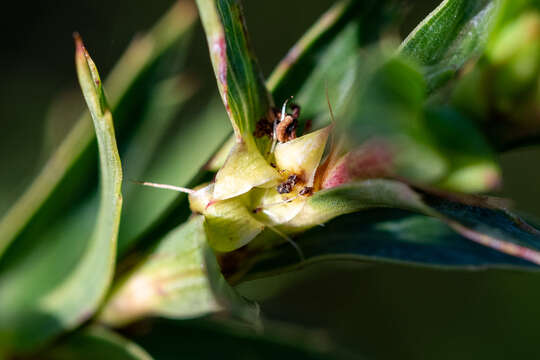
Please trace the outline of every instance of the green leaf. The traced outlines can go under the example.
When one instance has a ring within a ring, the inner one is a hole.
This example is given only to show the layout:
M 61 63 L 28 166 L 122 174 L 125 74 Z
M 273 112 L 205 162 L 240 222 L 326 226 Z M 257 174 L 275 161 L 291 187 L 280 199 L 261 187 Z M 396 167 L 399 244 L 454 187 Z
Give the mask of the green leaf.
M 473 196 L 443 194 L 411 186 L 391 180 L 367 180 L 315 193 L 308 201 L 301 214 L 279 230 L 290 233 L 300 232 L 317 224 L 325 224 L 325 227 L 316 227 L 294 238 L 306 257 L 306 262 L 299 262 L 294 248 L 285 243 L 275 248 L 258 253 L 257 238 L 251 245 L 251 250 L 245 250 L 251 255 L 227 270 L 227 275 L 235 282 L 281 272 L 315 262 L 330 260 L 370 262 L 396 262 L 411 265 L 469 269 L 500 268 L 516 268 L 536 270 L 540 264 L 540 232 L 492 200 Z M 222 254 L 221 263 L 232 264 L 227 258 L 228 254 Z M 344 214 L 352 214 L 333 219 Z
M 540 264 L 540 231 L 529 225 L 517 216 L 507 211 L 503 202 L 493 199 L 477 196 L 443 193 L 391 180 L 375 179 L 350 184 L 319 192 L 312 197 L 305 207 L 312 222 L 322 223 L 337 215 L 373 207 L 393 207 L 413 211 L 440 219 L 457 232 L 470 240 L 505 253 L 521 258 L 536 264 Z M 318 213 L 324 216 L 316 218 L 308 213 Z M 302 225 L 298 218 L 293 226 Z M 304 224 L 309 217 L 304 216 Z M 326 210 L 330 208 L 332 212 Z
M 452 269 L 483 270 L 487 268 L 524 269 L 536 269 L 535 265 L 524 260 L 501 253 L 473 242 L 455 232 L 439 219 L 395 209 L 375 209 L 339 217 L 326 223 L 324 227 L 316 227 L 294 239 L 301 248 L 306 258 L 306 262 L 299 262 L 297 253 L 290 245 L 284 244 L 266 253 L 258 259 L 252 260 L 255 264 L 246 275 L 242 277 L 242 282 L 292 270 L 323 261 L 355 261 L 363 263 L 395 263 L 403 265 Z
M 95 136 L 89 116 L 84 113 L 29 188 L 24 194 L 0 221 L 0 257 L 18 236 L 29 237 L 36 237 L 45 229 L 77 199 L 81 198 L 96 182 L 88 181 L 95 173 Z M 112 71 L 106 82 L 106 86 L 109 92 L 109 103 L 116 120 L 115 126 L 118 134 L 122 135 L 128 127 L 134 123 L 134 116 L 129 112 L 146 98 L 145 91 L 152 88 L 148 85 L 153 78 L 156 66 L 163 58 L 186 34 L 195 20 L 195 13 L 193 8 L 188 2 L 180 1 L 166 14 L 150 32 L 134 41 Z
M 494 19 L 497 15 L 497 9 L 498 1 L 494 0 L 445 0 L 412 31 L 400 46 L 400 52 L 419 62 L 422 66 L 428 82 L 428 87 L 430 91 L 441 86 L 455 75 L 460 68 L 468 61 L 480 56 L 487 42 L 490 29 Z
M 0 307 L 2 311 L 0 318 L 0 348 L 5 349 L 27 350 L 41 344 L 62 331 L 73 328 L 89 317 L 95 310 L 103 298 L 111 280 L 114 269 L 117 235 L 120 218 L 122 198 L 121 194 L 122 170 L 116 143 L 111 113 L 104 96 L 102 84 L 95 65 L 84 48 L 81 39 L 76 37 L 76 65 L 80 84 L 93 121 L 98 144 L 100 159 L 100 197 L 90 200 L 91 206 L 82 208 L 84 217 L 69 218 L 43 237 L 50 236 L 51 243 L 27 249 L 17 257 L 8 259 L 13 263 L 11 267 L 2 267 L 0 278 Z M 60 251 L 56 246 L 61 245 L 67 238 L 73 242 Z M 98 215 L 94 223 L 90 222 L 93 211 Z M 78 238 L 83 241 L 74 242 Z
M 209 246 L 204 226 L 205 219 L 201 216 L 194 216 L 187 222 L 171 232 L 131 271 L 119 280 L 99 316 L 99 321 L 111 326 L 122 326 L 143 317 L 152 316 L 181 319 L 197 317 L 219 311 L 227 310 L 240 317 L 246 318 L 252 322 L 257 320 L 258 308 L 248 303 L 238 295 L 226 282 L 222 276 L 214 254 Z
M 252 50 L 250 46 L 240 1 L 236 0 L 214 0 L 206 1 L 198 0 L 197 4 L 205 31 L 211 58 L 220 94 L 232 124 L 238 142 L 247 142 L 254 138 L 252 134 L 258 121 L 263 118 L 267 118 L 273 101 L 265 86 L 263 78 Z M 270 139 L 261 138 L 258 142 L 259 148 L 264 155 Z
M 151 360 L 152 358 L 147 352 L 136 344 L 125 338 L 103 327 L 94 325 L 76 332 L 63 339 L 60 343 L 54 346 L 40 355 L 41 359 L 61 360 L 80 359 L 103 359 L 126 360 Z
M 275 181 L 279 176 L 266 160 L 271 143 L 269 137 L 254 138 L 253 133 L 259 120 L 273 122 L 272 99 L 265 86 L 263 78 L 254 55 L 250 47 L 242 10 L 239 0 L 212 0 L 210 1 L 197 1 L 201 18 L 206 34 L 210 54 L 220 93 L 234 130 L 236 142 L 224 165 L 216 175 L 215 200 L 222 200 L 243 194 L 254 187 Z

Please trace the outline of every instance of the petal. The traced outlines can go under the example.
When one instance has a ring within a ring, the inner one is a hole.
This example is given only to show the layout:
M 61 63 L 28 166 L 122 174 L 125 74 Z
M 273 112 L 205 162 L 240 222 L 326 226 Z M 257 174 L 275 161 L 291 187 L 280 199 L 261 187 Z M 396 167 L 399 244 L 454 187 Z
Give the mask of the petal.
M 279 175 L 275 169 L 270 166 L 257 149 L 254 143 L 248 142 L 243 142 L 235 144 L 224 165 L 217 173 L 213 196 L 213 200 L 223 200 L 244 194 L 254 187 L 259 186 L 267 187 L 272 185 L 277 182 Z
M 217 201 L 211 197 L 215 192 L 215 188 L 214 184 L 210 184 L 189 196 L 191 208 L 195 212 L 203 214 L 205 218 L 204 224 L 209 244 L 214 250 L 222 252 L 232 251 L 248 243 L 264 229 L 264 224 L 255 219 L 250 205 L 250 197 L 248 193 L 244 195 L 225 200 Z
M 286 170 L 291 173 L 300 176 L 303 180 L 306 186 L 312 186 L 316 170 L 319 164 L 324 151 L 327 140 L 331 130 L 331 126 L 326 127 L 285 143 L 281 143 L 276 146 L 274 153 L 277 167 L 281 170 Z

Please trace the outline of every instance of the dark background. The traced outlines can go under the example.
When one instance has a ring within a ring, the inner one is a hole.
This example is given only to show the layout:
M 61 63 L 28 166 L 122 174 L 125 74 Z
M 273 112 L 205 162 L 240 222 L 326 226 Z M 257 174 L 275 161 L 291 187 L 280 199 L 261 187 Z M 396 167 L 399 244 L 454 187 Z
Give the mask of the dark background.
M 329 330 L 331 337 L 345 346 L 374 358 L 423 359 L 475 359 L 539 358 L 540 275 L 508 271 L 463 272 L 405 268 L 400 266 L 377 266 L 361 267 L 350 264 L 326 264 L 283 276 L 242 284 L 240 288 L 244 294 L 261 300 L 263 313 L 269 317 Z M 104 78 L 134 35 L 148 28 L 171 4 L 171 0 L 63 1 L 11 2 L 9 12 L 4 8 L 0 31 L 1 43 L 0 120 L 0 216 L 16 200 L 83 109 L 74 69 L 72 31 L 80 32 Z M 255 50 L 266 75 L 310 24 L 334 2 L 328 0 L 244 0 L 246 18 Z M 514 199 L 518 210 L 540 219 L 540 173 L 538 148 L 525 148 L 501 155 L 505 183 L 500 195 Z M 198 24 L 189 55 L 187 69 L 201 80 L 202 94 L 213 95 L 216 90 L 202 30 Z M 436 0 L 403 2 L 410 11 L 402 30 L 404 34 L 436 5 Z M 68 108 L 50 107 L 59 96 L 72 101 Z M 50 122 L 51 112 L 63 115 Z M 203 95 L 199 104 L 205 104 Z

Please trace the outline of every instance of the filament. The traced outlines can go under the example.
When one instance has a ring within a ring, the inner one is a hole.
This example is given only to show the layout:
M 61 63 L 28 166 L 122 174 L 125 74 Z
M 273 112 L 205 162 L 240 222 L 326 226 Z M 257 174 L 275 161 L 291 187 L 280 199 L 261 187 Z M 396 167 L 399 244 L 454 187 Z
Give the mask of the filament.
M 151 187 L 175 191 L 190 194 L 194 194 L 196 191 L 192 189 L 176 186 L 165 184 L 156 183 L 150 182 L 144 182 L 132 180 L 132 182 L 133 182 L 140 185 Z

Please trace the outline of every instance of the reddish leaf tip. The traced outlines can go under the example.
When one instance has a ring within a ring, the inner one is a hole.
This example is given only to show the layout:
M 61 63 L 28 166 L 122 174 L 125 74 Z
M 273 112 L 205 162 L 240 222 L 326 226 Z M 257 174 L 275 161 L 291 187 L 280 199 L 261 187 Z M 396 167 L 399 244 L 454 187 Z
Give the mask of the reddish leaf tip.
M 76 48 L 79 49 L 84 49 L 84 45 L 82 39 L 80 35 L 76 30 L 72 35 L 75 42 Z
M 74 32 L 72 36 L 73 36 L 75 42 L 76 52 L 77 55 L 83 55 L 88 58 L 90 56 L 89 55 L 86 49 L 83 41 L 82 38 L 78 32 Z

